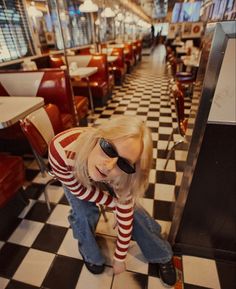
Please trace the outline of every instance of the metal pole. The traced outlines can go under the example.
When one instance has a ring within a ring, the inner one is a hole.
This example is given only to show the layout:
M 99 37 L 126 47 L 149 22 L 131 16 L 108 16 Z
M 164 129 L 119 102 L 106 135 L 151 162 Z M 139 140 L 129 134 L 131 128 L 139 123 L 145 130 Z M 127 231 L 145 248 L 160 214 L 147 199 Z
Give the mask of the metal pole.
M 60 16 L 58 4 L 57 1 L 59 0 L 55 0 L 57 16 L 59 21 L 59 28 L 62 40 L 63 46 L 63 51 L 65 60 L 66 68 L 67 71 L 70 78 L 69 65 L 67 57 L 67 52 L 64 38 L 62 26 Z M 73 88 L 71 83 L 71 79 L 69 79 L 69 82 L 72 96 L 73 102 L 74 113 L 75 117 L 76 125 L 79 125 L 79 121 L 77 111 L 75 105 L 75 100 Z

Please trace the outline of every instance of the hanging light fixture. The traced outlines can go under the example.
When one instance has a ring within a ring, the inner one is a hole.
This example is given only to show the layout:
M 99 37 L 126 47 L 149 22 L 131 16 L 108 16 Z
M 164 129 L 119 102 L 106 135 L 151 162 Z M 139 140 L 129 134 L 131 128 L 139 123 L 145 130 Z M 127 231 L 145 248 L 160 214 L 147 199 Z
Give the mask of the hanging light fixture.
M 35 7 L 35 2 L 32 1 L 30 4 L 29 9 L 28 7 L 28 12 L 29 16 L 34 17 L 42 17 L 43 15 L 43 13 Z
M 115 17 L 115 13 L 114 12 L 110 7 L 106 7 L 101 14 L 102 17 L 110 18 Z
M 85 0 L 84 3 L 79 6 L 79 7 L 80 12 L 89 13 L 96 12 L 98 11 L 98 7 L 94 2 L 93 4 L 92 0 Z
M 117 20 L 119 21 L 123 21 L 124 19 L 124 17 L 122 13 L 121 12 L 117 14 Z

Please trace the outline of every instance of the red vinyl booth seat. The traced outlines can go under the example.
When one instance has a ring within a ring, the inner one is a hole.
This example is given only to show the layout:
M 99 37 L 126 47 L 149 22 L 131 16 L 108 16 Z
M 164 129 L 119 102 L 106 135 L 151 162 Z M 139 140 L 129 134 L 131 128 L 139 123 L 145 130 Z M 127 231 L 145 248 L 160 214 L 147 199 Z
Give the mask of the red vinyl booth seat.
M 47 104 L 51 103 L 57 105 L 61 114 L 62 121 L 64 129 L 72 128 L 76 123 L 75 119 L 74 102 L 75 100 L 75 106 L 77 110 L 77 114 L 79 119 L 86 117 L 88 110 L 88 101 L 86 97 L 80 96 L 76 96 L 74 101 L 72 94 L 68 72 L 60 69 L 42 69 L 44 70 L 32 71 L 6 71 L 0 72 L 0 95 L 5 96 L 38 96 L 44 98 L 44 103 Z
M 125 77 L 126 69 L 127 71 L 127 66 L 125 62 L 124 49 L 123 47 L 112 47 L 107 49 L 112 49 L 110 55 L 118 57 L 116 61 L 112 62 L 112 63 L 110 66 L 110 68 L 112 72 L 114 75 L 116 85 L 121 85 Z
M 21 157 L 17 156 L 4 155 L 0 155 L 0 207 L 3 207 L 17 192 L 23 185 L 25 180 L 25 170 L 23 161 Z
M 128 52 L 125 55 L 125 61 L 127 65 L 127 72 L 130 73 L 135 63 L 135 56 L 134 52 L 133 45 L 132 43 L 125 43 L 124 45 L 124 49 Z
M 67 56 L 69 64 L 76 61 L 78 67 L 96 67 L 98 68 L 97 72 L 89 77 L 89 84 L 91 88 L 93 100 L 95 106 L 105 105 L 107 100 L 110 95 L 114 85 L 114 76 L 109 74 L 107 58 L 106 54 L 90 54 L 86 55 L 81 55 Z M 71 82 L 74 90 L 74 94 L 80 94 L 84 95 L 89 96 L 88 87 L 88 82 L 84 79 L 79 80 L 75 79 Z

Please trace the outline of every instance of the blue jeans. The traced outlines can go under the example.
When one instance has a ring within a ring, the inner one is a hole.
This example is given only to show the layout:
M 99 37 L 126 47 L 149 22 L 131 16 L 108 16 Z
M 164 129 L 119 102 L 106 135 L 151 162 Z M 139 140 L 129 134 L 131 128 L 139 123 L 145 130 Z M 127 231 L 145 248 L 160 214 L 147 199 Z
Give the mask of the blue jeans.
M 78 239 L 80 251 L 86 261 L 97 265 L 101 265 L 105 263 L 105 260 L 95 239 L 95 231 L 99 218 L 99 209 L 95 203 L 80 200 L 72 194 L 68 189 L 64 187 L 65 194 L 71 207 L 72 208 L 68 217 L 73 233 L 74 238 Z M 172 257 L 173 253 L 170 245 L 167 241 L 162 239 L 160 234 L 161 232 L 161 226 L 141 207 L 135 209 L 134 214 L 134 219 L 132 236 L 139 246 L 146 260 L 151 263 L 167 263 Z

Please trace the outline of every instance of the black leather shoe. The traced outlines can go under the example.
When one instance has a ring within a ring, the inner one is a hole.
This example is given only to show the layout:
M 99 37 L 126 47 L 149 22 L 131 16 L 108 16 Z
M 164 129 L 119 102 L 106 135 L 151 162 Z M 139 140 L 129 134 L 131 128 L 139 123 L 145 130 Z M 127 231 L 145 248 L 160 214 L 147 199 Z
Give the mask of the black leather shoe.
M 104 269 L 105 271 L 105 266 L 104 264 L 100 265 L 96 265 L 88 262 L 86 261 L 85 261 L 84 257 L 81 252 L 79 249 L 79 251 L 82 257 L 87 269 L 92 273 L 95 274 L 99 274 L 103 273 Z
M 160 278 L 163 284 L 169 287 L 174 286 L 177 280 L 176 279 L 176 272 L 172 259 L 169 262 L 161 264 L 160 262 L 159 267 L 159 272 Z

